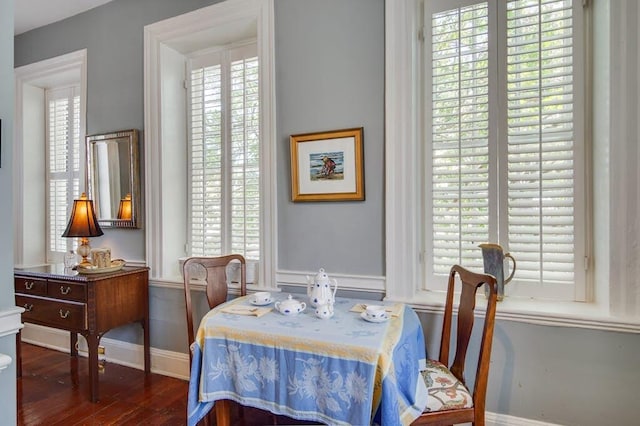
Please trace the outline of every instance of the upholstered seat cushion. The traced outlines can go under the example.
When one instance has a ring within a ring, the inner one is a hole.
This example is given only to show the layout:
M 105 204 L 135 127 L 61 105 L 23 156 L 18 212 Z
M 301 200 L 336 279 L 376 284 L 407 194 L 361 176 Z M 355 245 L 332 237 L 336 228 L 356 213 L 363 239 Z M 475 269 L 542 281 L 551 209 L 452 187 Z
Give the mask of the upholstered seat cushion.
M 428 389 L 428 403 L 425 412 L 430 412 L 454 409 L 469 408 L 473 406 L 473 402 L 472 397 L 469 391 L 449 370 L 445 365 L 435 360 L 427 360 L 427 364 L 426 369 L 421 372 L 424 380 Z

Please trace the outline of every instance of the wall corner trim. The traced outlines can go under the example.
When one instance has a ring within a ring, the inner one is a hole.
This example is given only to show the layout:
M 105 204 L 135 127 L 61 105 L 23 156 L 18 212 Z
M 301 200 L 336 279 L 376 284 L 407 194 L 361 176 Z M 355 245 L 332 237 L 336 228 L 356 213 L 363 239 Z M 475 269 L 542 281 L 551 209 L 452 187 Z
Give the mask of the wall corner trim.
M 0 310 L 0 337 L 2 337 L 13 334 L 16 334 L 19 330 L 23 328 L 23 324 L 21 322 L 21 313 L 25 310 L 20 307 L 11 307 L 7 309 Z

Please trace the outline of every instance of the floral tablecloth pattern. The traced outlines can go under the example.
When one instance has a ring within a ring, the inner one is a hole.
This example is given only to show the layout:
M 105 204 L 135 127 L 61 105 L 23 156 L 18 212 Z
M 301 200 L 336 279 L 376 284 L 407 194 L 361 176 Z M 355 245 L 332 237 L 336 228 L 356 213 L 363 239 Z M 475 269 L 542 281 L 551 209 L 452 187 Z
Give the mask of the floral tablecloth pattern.
M 310 306 L 297 316 L 285 316 L 274 310 L 260 317 L 233 314 L 221 312 L 222 306 L 215 308 L 203 318 L 194 343 L 188 402 L 188 423 L 193 426 L 210 410 L 216 400 L 227 399 L 301 420 L 311 420 L 333 425 L 407 425 L 420 414 L 426 405 L 427 391 L 419 372 L 426 359 L 423 333 L 417 314 L 409 307 L 400 310 L 400 315 L 382 323 L 371 323 L 363 320 L 358 313 L 348 311 L 357 303 L 367 302 L 353 299 L 337 298 L 332 319 L 318 319 Z M 247 297 L 240 297 L 224 305 L 250 306 Z M 276 299 L 283 300 L 285 295 L 277 295 Z

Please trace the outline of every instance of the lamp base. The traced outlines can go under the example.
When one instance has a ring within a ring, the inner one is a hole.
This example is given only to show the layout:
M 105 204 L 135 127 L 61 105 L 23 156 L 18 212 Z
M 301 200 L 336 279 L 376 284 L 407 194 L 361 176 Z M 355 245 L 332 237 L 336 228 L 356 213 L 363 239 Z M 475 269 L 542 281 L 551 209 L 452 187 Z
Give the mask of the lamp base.
M 84 268 L 88 268 L 93 267 L 93 265 L 88 259 L 84 258 L 83 259 L 83 260 L 75 266 L 79 266 Z
M 77 253 L 82 257 L 82 261 L 77 265 L 83 267 L 89 267 L 93 266 L 91 262 L 87 259 L 91 252 L 91 247 L 90 247 L 88 238 L 82 237 L 80 240 L 80 244 L 77 249 Z

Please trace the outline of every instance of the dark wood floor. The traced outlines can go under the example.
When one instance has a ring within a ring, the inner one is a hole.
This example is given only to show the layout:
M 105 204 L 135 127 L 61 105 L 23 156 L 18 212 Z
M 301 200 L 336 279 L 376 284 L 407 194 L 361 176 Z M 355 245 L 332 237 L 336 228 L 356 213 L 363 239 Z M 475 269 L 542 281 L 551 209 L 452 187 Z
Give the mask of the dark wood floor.
M 145 376 L 143 371 L 106 362 L 100 374 L 100 401 L 92 404 L 88 398 L 88 369 L 86 357 L 69 357 L 68 354 L 28 344 L 22 343 L 23 376 L 17 380 L 17 405 L 18 425 L 164 425 L 177 426 L 186 424 L 186 404 L 188 385 L 186 381 L 155 374 Z M 242 421 L 234 417 L 232 423 L 253 426 L 271 424 L 308 424 L 246 407 Z

